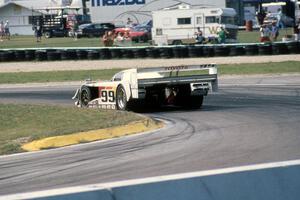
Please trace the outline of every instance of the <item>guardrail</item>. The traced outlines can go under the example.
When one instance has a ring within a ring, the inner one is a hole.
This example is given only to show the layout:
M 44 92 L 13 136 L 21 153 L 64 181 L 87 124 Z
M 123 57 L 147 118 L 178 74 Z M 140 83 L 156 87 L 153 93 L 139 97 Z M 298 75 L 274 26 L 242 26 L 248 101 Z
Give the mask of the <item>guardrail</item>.
M 291 161 L 256 165 L 216 170 L 190 173 L 166 176 L 111 183 L 53 190 L 23 194 L 19 194 L 7 196 L 0 196 L 1 200 L 23 199 L 50 200 L 67 200 L 65 199 L 80 200 L 86 199 L 93 200 L 172 200 L 254 200 L 297 200 L 300 196 L 300 160 Z
M 122 47 L 100 48 L 91 48 L 87 47 L 75 48 L 28 48 L 24 49 L 20 48 L 12 49 L 0 49 L 0 62 L 19 61 L 31 61 L 35 60 L 40 61 L 74 60 L 96 60 L 119 59 L 130 59 L 161 58 L 165 59 L 170 58 L 188 58 L 203 57 L 226 56 L 241 56 L 268 55 L 291 54 L 300 54 L 300 42 L 295 41 L 293 42 L 260 43 L 235 44 L 213 45 L 191 45 L 187 46 L 183 45 L 176 46 L 154 47 L 145 46 L 143 47 Z

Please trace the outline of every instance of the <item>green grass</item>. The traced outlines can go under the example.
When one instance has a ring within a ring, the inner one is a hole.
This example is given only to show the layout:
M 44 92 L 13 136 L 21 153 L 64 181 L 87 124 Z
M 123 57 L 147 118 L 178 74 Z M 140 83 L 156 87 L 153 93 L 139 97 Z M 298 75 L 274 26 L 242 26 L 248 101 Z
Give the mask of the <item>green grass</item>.
M 12 36 L 11 40 L 9 41 L 6 40 L 0 44 L 0 49 L 13 48 L 37 48 L 60 47 L 101 47 L 104 45 L 103 44 L 100 40 L 100 38 L 81 38 L 76 41 L 72 38 L 67 37 L 63 38 L 51 38 L 49 39 L 43 38 L 41 43 L 37 43 L 34 36 Z M 252 32 L 243 31 L 239 31 L 238 36 L 238 41 L 241 43 L 248 43 L 259 42 L 260 33 L 257 29 Z M 288 29 L 280 30 L 280 34 L 278 40 L 281 40 L 282 36 L 283 36 L 287 34 L 292 34 L 292 30 L 293 29 L 289 28 Z M 150 44 L 146 43 L 133 43 L 134 46 L 147 46 Z
M 288 62 L 283 62 L 265 63 L 245 64 L 225 65 L 221 65 L 219 68 L 219 74 L 222 75 L 244 75 L 265 74 L 272 74 L 293 73 L 300 73 L 300 62 L 298 61 L 286 61 Z
M 24 105 L 0 104 L 0 155 L 13 153 L 22 152 L 20 146 L 25 143 L 35 139 L 39 139 L 51 136 L 55 136 L 69 134 L 84 131 L 104 128 L 127 124 L 127 123 L 141 119 L 141 117 L 132 113 L 108 110 L 86 109 L 71 107 L 45 106 L 46 105 Z
M 255 43 L 260 42 L 260 34 L 259 30 L 253 30 L 252 32 L 244 31 L 239 31 L 238 36 L 238 42 L 241 43 Z M 281 41 L 283 36 L 287 35 L 291 35 L 293 34 L 293 30 L 290 28 L 286 28 L 288 29 L 280 29 L 278 39 L 277 37 L 277 41 Z
M 113 75 L 122 69 L 106 69 L 104 70 L 94 70 L 72 71 L 67 71 L 33 72 L 27 72 L 5 73 L 0 73 L 0 84 L 26 83 L 35 82 L 39 83 L 48 82 L 53 82 L 76 81 L 82 81 L 90 77 L 93 80 L 109 80 Z M 219 67 L 219 75 L 242 75 L 261 74 L 265 74 L 296 73 L 300 73 L 300 62 L 296 61 L 291 61 L 287 62 L 284 62 L 252 64 L 243 64 L 221 65 Z M 188 73 L 183 75 L 189 75 Z
M 103 44 L 100 38 L 81 38 L 75 41 L 73 38 L 66 37 L 48 38 L 50 39 L 42 38 L 42 42 L 37 43 L 35 37 L 33 36 L 12 36 L 10 41 L 4 40 L 4 41 L 0 43 L 0 49 L 15 48 L 38 48 L 59 47 L 103 47 Z M 150 44 L 140 43 L 133 43 L 134 46 L 148 45 Z
M 54 82 L 73 81 L 77 81 L 89 79 L 89 78 L 93 80 L 110 80 L 114 74 L 120 71 L 122 69 L 107 69 L 103 70 L 94 70 L 72 71 L 62 71 L 40 72 L 28 72 L 6 73 L 0 73 L 0 84 L 11 83 L 21 83 L 38 82 L 36 83 L 43 82 Z

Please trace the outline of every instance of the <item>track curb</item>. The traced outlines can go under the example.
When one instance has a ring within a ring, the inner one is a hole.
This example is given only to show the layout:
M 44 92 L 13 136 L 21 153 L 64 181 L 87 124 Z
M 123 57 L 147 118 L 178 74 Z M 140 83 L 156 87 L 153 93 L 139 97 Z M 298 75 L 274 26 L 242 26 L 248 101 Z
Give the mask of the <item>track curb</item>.
M 90 142 L 109 139 L 136 134 L 148 131 L 152 131 L 163 127 L 164 123 L 159 121 L 148 118 L 146 119 L 129 123 L 130 124 L 125 125 L 102 129 L 76 133 L 68 135 L 56 136 L 33 141 L 22 146 L 22 149 L 29 152 L 37 151 L 41 150 L 50 149 L 68 146 L 77 144 Z

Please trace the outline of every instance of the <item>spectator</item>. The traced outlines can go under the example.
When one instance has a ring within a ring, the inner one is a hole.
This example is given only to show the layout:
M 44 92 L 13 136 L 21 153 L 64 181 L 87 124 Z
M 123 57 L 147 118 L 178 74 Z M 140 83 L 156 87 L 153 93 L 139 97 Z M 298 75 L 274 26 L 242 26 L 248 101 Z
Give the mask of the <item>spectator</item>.
M 222 27 L 220 27 L 220 31 L 216 34 L 218 34 L 218 41 L 221 45 L 222 44 L 226 42 L 226 34 L 229 34 L 227 30 L 226 30 Z
M 133 21 L 129 18 L 127 18 L 127 22 L 126 23 L 127 27 L 132 27 Z
M 105 47 L 108 47 L 113 46 L 114 38 L 113 32 L 111 31 L 106 31 L 102 38 L 102 41 Z
M 197 29 L 197 32 L 195 34 L 195 38 L 196 36 L 195 41 L 196 39 L 196 44 L 203 44 L 205 41 L 205 39 L 201 30 L 199 26 Z
M 123 46 L 124 40 L 123 33 L 122 32 L 118 32 L 116 38 L 115 36 L 114 43 L 118 46 Z
M 284 25 L 282 21 L 282 17 L 283 15 L 281 9 L 278 9 L 277 16 L 277 25 L 275 25 L 279 28 L 284 28 Z
M 124 34 L 124 42 L 126 46 L 131 46 L 132 45 L 132 41 L 131 37 L 129 33 L 129 31 L 126 31 Z
M 108 31 L 105 31 L 104 35 L 102 36 L 102 40 L 103 44 L 105 47 L 109 46 L 108 41 Z
M 275 40 L 276 42 L 279 35 L 279 30 L 277 26 L 276 27 L 276 22 L 272 22 L 271 29 L 271 36 L 273 43 Z
M 78 40 L 78 35 L 77 30 L 78 32 L 78 23 L 76 19 L 73 21 L 72 27 L 71 25 L 71 30 L 72 36 L 76 42 L 77 38 Z
M 300 40 L 300 21 L 297 26 L 296 24 L 294 27 L 294 36 L 296 41 Z
M 9 26 L 9 22 L 8 19 L 4 25 L 4 35 L 7 40 L 10 40 L 10 33 Z
M 36 25 L 34 25 L 33 29 L 35 33 L 36 41 L 37 42 L 41 42 L 42 32 L 42 25 L 40 21 L 38 20 L 36 23 Z
M 4 32 L 4 24 L 2 20 L 0 23 L 0 41 L 3 42 Z
M 270 29 L 264 24 L 263 24 L 260 29 L 260 34 L 261 32 L 260 38 L 260 42 L 270 42 Z
M 260 10 L 262 11 L 256 12 L 256 14 L 257 20 L 260 26 L 263 25 L 265 17 L 266 17 L 266 14 L 264 10 Z

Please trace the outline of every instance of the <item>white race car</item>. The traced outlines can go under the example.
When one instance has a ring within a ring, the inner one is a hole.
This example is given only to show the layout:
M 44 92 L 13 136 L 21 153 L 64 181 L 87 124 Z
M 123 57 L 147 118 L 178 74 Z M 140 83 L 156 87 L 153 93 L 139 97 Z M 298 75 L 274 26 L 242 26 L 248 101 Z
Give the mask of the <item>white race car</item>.
M 128 110 L 130 106 L 134 106 L 136 102 L 144 102 L 145 105 L 176 105 L 191 108 L 198 108 L 202 106 L 203 100 L 203 96 L 207 95 L 209 91 L 217 91 L 218 87 L 217 70 L 217 66 L 214 64 L 207 64 L 203 65 L 176 66 L 166 67 L 142 68 L 124 70 L 114 75 L 110 81 L 88 81 L 77 90 L 73 99 L 77 99 L 75 104 L 80 107 L 90 107 L 108 109 Z

